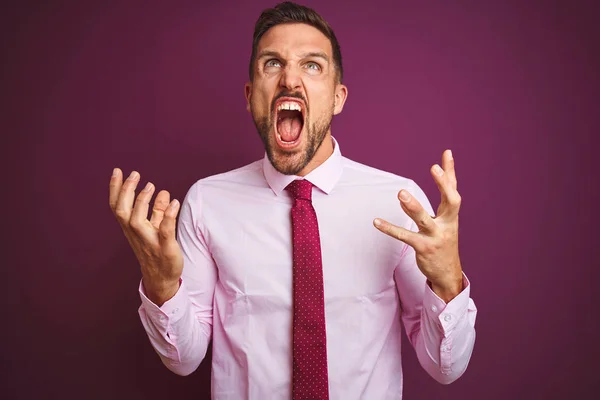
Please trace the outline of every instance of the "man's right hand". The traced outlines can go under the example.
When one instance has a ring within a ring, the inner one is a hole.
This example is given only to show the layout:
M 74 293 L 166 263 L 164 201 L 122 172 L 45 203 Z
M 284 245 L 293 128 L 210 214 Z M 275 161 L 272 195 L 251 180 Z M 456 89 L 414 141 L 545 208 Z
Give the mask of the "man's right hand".
M 119 168 L 115 168 L 110 181 L 109 204 L 133 250 L 140 264 L 146 296 L 154 303 L 159 306 L 174 296 L 179 288 L 179 282 L 183 268 L 183 257 L 181 249 L 176 239 L 176 219 L 180 206 L 177 200 L 170 201 L 170 193 L 162 189 L 157 195 L 152 210 L 152 217 L 148 220 L 149 204 L 156 187 L 149 182 L 136 198 L 134 205 L 135 190 L 140 180 L 140 174 L 135 171 L 123 182 L 123 174 Z

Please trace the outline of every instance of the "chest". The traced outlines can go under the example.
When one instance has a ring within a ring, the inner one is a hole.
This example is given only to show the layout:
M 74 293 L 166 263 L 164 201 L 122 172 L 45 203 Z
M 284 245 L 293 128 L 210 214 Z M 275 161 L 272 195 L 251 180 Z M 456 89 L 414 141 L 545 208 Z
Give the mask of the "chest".
M 209 212 L 205 215 L 209 249 L 218 267 L 219 281 L 224 290 L 240 295 L 269 297 L 286 301 L 291 300 L 293 277 L 293 252 L 291 212 L 292 203 L 285 198 L 278 201 L 263 201 L 257 200 L 247 203 L 242 207 L 229 207 L 227 211 Z M 404 244 L 383 234 L 373 227 L 372 221 L 376 217 L 386 217 L 385 210 L 374 209 L 372 205 L 359 202 L 345 203 L 326 198 L 320 198 L 313 201 L 318 220 L 325 295 L 326 299 L 363 296 L 381 292 L 394 284 L 393 273 Z

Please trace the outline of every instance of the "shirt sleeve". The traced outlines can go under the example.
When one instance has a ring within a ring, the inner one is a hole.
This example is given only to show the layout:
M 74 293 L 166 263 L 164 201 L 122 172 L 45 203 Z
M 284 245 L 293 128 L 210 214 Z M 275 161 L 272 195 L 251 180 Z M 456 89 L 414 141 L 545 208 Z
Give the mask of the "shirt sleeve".
M 189 191 L 181 207 L 177 230 L 177 239 L 183 252 L 184 265 L 179 289 L 175 295 L 160 307 L 150 301 L 146 296 L 142 282 L 140 282 L 139 291 L 141 302 L 138 312 L 143 326 L 153 347 L 167 368 L 178 375 L 188 375 L 195 371 L 205 357 L 212 334 L 213 314 L 213 298 L 217 275 L 216 265 L 208 249 L 201 221 L 202 205 L 198 182 Z
M 466 369 L 472 353 L 475 340 L 475 322 L 477 310 L 473 301 L 470 297 L 470 282 L 463 273 L 463 290 L 447 304 L 434 293 L 416 263 L 415 250 L 407 244 L 396 268 L 394 276 L 401 304 L 402 319 L 409 341 L 414 347 L 421 366 L 438 382 L 448 384 L 459 378 Z M 416 184 L 407 190 L 417 198 L 430 215 L 434 215 L 431 205 L 422 190 Z M 416 224 L 409 218 L 407 229 L 418 231 Z

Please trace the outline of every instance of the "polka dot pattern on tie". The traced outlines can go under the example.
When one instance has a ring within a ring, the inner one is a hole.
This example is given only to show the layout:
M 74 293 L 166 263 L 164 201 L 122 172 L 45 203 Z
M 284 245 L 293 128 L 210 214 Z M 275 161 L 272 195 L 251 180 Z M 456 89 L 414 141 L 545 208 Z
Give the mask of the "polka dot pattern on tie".
M 286 187 L 294 199 L 294 204 L 291 211 L 293 248 L 293 355 L 292 400 L 321 400 L 328 399 L 328 381 L 324 301 L 323 276 L 321 250 L 317 216 L 312 204 L 312 184 L 306 180 L 295 180 Z

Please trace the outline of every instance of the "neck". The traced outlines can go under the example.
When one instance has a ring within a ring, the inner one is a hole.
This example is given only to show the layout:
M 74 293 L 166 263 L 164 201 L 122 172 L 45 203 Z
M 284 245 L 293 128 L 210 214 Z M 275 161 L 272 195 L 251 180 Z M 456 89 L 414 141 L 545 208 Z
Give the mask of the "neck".
M 308 164 L 296 175 L 301 176 L 305 176 L 325 162 L 333 153 L 334 149 L 334 144 L 333 140 L 331 136 L 331 131 L 329 130 L 315 154 Z

